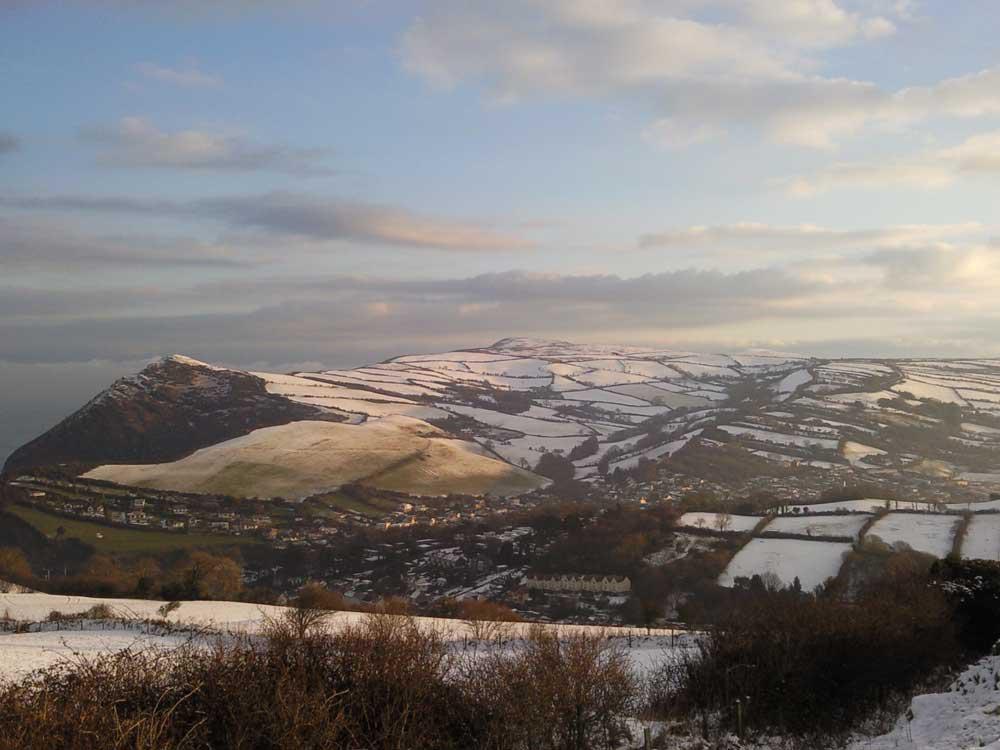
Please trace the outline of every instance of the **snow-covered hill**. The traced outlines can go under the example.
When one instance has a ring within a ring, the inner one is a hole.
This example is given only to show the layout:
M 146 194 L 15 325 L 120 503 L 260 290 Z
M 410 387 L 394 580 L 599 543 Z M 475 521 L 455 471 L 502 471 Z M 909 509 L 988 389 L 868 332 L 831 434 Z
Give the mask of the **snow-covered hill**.
M 442 429 L 450 437 L 479 444 L 471 450 L 509 464 L 509 484 L 532 488 L 513 468 L 531 470 L 546 451 L 571 456 L 580 479 L 673 455 L 695 440 L 708 447 L 734 441 L 766 460 L 859 474 L 905 472 L 991 484 L 1000 480 L 1000 360 L 819 360 L 780 352 L 756 351 L 728 355 L 511 338 L 480 349 L 404 356 L 357 369 L 285 374 L 228 370 L 176 355 L 119 384 L 14 456 L 8 470 L 73 460 L 101 466 L 93 476 L 125 482 L 140 474 L 150 483 L 198 491 L 198 484 L 179 481 L 194 450 L 216 447 L 221 468 L 232 469 L 220 444 L 268 428 L 302 420 L 340 422 L 323 449 L 336 454 L 362 444 L 371 424 L 404 417 Z M 421 452 L 416 442 L 404 449 L 423 466 L 388 486 L 416 493 L 489 492 L 494 479 L 459 488 L 440 479 L 444 462 Z M 343 473 L 332 472 L 317 483 L 329 488 L 344 480 Z M 224 427 L 211 431 L 199 429 L 208 416 Z M 115 464 L 167 464 L 158 468 L 117 468 Z M 274 494 L 296 495 L 295 487 L 275 486 Z M 75 439 L 80 445 L 78 456 L 71 455 Z

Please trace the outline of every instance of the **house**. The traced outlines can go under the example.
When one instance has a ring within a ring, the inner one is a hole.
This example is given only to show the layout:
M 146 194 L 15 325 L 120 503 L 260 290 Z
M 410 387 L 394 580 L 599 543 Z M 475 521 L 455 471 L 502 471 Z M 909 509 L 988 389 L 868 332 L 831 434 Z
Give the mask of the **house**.
M 529 589 L 547 591 L 570 592 L 596 592 L 625 593 L 631 591 L 631 580 L 626 576 L 562 574 L 558 575 L 541 576 L 531 575 L 527 576 L 523 584 Z

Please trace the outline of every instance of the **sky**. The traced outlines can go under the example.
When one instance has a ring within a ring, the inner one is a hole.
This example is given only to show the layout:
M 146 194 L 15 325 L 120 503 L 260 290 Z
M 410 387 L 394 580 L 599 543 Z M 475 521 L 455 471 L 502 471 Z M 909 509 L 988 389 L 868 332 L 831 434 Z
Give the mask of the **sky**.
M 1000 356 L 1000 182 L 1000 19 L 992 0 L 170 0 L 0 0 L 0 457 L 67 414 L 116 378 L 171 352 L 243 368 L 300 369 L 359 365 L 406 353 L 480 346 L 515 335 L 718 351 L 765 347 L 821 356 Z

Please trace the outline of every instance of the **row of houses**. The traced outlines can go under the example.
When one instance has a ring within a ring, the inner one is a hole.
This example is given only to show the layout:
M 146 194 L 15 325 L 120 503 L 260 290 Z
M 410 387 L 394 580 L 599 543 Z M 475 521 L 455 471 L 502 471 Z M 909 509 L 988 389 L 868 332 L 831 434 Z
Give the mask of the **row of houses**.
M 524 584 L 528 589 L 546 591 L 571 592 L 587 592 L 626 593 L 631 590 L 631 582 L 629 578 L 624 576 L 563 574 L 546 576 L 530 575 L 526 577 Z

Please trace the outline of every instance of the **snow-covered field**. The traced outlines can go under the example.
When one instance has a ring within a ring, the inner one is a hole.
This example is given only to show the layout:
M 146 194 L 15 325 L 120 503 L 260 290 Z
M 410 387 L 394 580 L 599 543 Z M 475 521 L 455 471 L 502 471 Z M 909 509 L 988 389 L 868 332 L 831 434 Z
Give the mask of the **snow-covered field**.
M 826 450 L 836 450 L 838 446 L 838 441 L 834 439 L 794 434 L 788 434 L 739 425 L 724 425 L 719 428 L 733 435 L 746 436 L 763 442 L 802 447 L 815 447 Z
M 761 522 L 762 517 L 714 513 L 710 512 L 689 512 L 682 515 L 678 521 L 678 526 L 718 531 L 748 532 Z
M 861 529 L 869 519 L 868 515 L 856 514 L 849 515 L 789 516 L 778 517 L 771 521 L 764 529 L 764 533 L 772 532 L 810 536 L 823 536 L 850 537 L 856 539 Z
M 919 399 L 925 399 L 961 405 L 966 403 L 964 399 L 960 397 L 954 388 L 927 382 L 928 381 L 909 378 L 892 388 L 898 393 L 908 393 Z
M 755 538 L 743 547 L 730 562 L 718 581 L 720 585 L 731 587 L 737 577 L 751 577 L 756 574 L 774 573 L 784 585 L 789 585 L 798 577 L 803 590 L 810 591 L 828 579 L 837 575 L 845 555 L 851 548 L 850 543 L 828 542 L 803 540 Z
M 16 634 L 0 632 L 0 679 L 15 677 L 80 656 L 93 656 L 125 649 L 172 648 L 191 641 L 186 634 L 160 635 L 135 629 L 109 629 L 99 621 L 81 621 L 57 630 Z M 81 614 L 98 604 L 107 604 L 118 617 L 140 620 L 160 618 L 157 612 L 163 601 L 58 596 L 38 593 L 0 594 L 0 613 L 21 622 L 42 622 L 55 610 L 67 615 Z M 219 635 L 259 633 L 267 618 L 278 617 L 286 608 L 276 606 L 217 601 L 182 602 L 167 618 L 172 623 L 196 627 Z M 661 661 L 670 649 L 683 646 L 693 635 L 680 630 L 589 626 L 560 624 L 543 626 L 562 636 L 588 634 L 606 636 L 625 649 L 637 669 L 648 669 Z M 420 629 L 435 632 L 458 648 L 466 648 L 473 639 L 472 625 L 464 621 L 419 617 L 414 619 Z M 362 623 L 368 615 L 354 612 L 331 612 L 325 624 L 332 631 Z M 516 640 L 527 636 L 532 625 L 525 623 L 500 624 L 505 639 Z
M 927 553 L 939 558 L 945 558 L 951 551 L 954 535 L 960 520 L 960 516 L 939 514 L 899 513 L 892 512 L 877 520 L 866 534 L 866 538 L 877 537 L 891 546 L 902 543 L 916 551 Z
M 962 542 L 961 553 L 962 558 L 969 559 L 979 559 L 996 561 L 1000 560 L 1000 514 L 991 513 L 973 515 Z
M 806 368 L 794 371 L 782 379 L 775 388 L 778 402 L 785 400 L 789 397 L 800 387 L 809 383 L 812 381 L 812 375 Z
M 62 662 L 83 658 L 93 658 L 105 654 L 129 650 L 168 650 L 191 642 L 191 636 L 183 634 L 158 634 L 126 629 L 105 629 L 100 623 L 86 623 L 81 630 L 49 630 L 40 632 L 14 633 L 0 633 L 0 679 L 15 679 Z
M 859 466 L 864 466 L 864 459 L 871 457 L 886 455 L 886 451 L 854 441 L 845 441 L 842 450 L 843 455 L 852 465 Z

